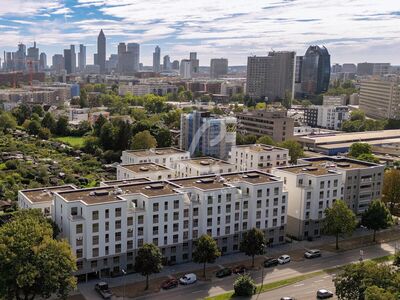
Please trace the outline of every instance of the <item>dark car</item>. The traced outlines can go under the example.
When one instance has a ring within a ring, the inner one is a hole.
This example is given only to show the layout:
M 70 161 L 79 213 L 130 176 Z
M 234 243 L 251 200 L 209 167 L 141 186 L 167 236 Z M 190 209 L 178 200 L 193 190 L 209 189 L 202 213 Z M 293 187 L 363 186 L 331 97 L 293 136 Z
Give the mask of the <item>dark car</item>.
M 277 266 L 279 263 L 277 259 L 275 258 L 267 258 L 264 262 L 264 267 L 270 267 Z
M 333 292 L 330 291 L 325 289 L 319 289 L 317 292 L 317 298 L 320 299 L 326 299 L 330 298 L 334 296 Z
M 179 284 L 178 280 L 174 278 L 171 278 L 166 280 L 161 284 L 161 288 L 165 289 L 169 289 L 177 287 Z
M 95 290 L 100 294 L 103 299 L 111 299 L 112 295 L 112 293 L 108 286 L 109 285 L 105 282 L 100 282 L 95 285 Z
M 236 274 L 242 274 L 246 273 L 246 269 L 247 270 L 245 266 L 243 265 L 239 265 L 235 267 L 232 270 L 233 273 Z
M 309 259 L 319 257 L 321 257 L 321 254 L 320 250 L 316 249 L 311 249 L 313 250 L 309 250 L 305 252 L 304 257 Z
M 216 272 L 216 277 L 220 278 L 224 277 L 229 276 L 232 274 L 232 270 L 228 268 L 224 268 Z

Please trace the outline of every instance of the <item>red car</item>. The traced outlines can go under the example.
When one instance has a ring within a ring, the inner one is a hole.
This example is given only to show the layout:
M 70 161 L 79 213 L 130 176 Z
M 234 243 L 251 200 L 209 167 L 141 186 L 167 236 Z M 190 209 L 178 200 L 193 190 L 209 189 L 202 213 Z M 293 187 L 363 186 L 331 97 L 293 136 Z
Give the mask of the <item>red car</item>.
M 178 280 L 174 278 L 171 278 L 166 280 L 161 284 L 161 288 L 165 289 L 169 289 L 177 287 L 179 284 Z
M 242 274 L 246 273 L 246 269 L 247 270 L 245 266 L 243 265 L 239 265 L 237 266 L 233 268 L 232 267 L 232 272 L 235 274 Z

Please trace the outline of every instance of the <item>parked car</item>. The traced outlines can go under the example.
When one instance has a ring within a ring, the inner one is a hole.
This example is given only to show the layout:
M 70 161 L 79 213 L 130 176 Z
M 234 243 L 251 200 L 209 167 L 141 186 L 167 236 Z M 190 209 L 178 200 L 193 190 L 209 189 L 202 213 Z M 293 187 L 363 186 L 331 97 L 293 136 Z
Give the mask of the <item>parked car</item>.
M 317 298 L 320 299 L 326 299 L 330 298 L 334 296 L 333 292 L 330 291 L 326 289 L 319 289 L 317 292 Z
M 239 265 L 235 267 L 232 270 L 233 273 L 236 274 L 242 274 L 246 273 L 246 269 L 247 270 L 245 266 L 243 265 Z
M 281 297 L 280 300 L 295 300 L 295 298 L 291 297 Z
M 224 277 L 229 276 L 232 274 L 232 270 L 228 268 L 224 268 L 216 272 L 216 277 L 220 278 Z
M 279 264 L 278 259 L 274 258 L 266 258 L 268 259 L 264 260 L 264 267 L 271 267 L 275 266 Z
M 311 249 L 313 250 L 309 250 L 304 253 L 304 257 L 309 259 L 319 257 L 321 256 L 321 254 L 320 250 L 316 249 Z
M 111 299 L 112 295 L 112 293 L 108 286 L 109 285 L 105 282 L 100 282 L 95 285 L 95 289 L 100 295 L 103 299 Z
M 277 259 L 279 264 L 285 264 L 290 262 L 291 261 L 291 257 L 288 255 L 282 255 Z
M 171 278 L 166 280 L 161 284 L 161 288 L 165 289 L 169 289 L 177 287 L 179 284 L 178 280 L 174 278 Z
M 192 273 L 188 274 L 186 274 L 179 279 L 179 282 L 184 285 L 187 285 L 195 283 L 197 281 L 197 277 L 196 274 Z

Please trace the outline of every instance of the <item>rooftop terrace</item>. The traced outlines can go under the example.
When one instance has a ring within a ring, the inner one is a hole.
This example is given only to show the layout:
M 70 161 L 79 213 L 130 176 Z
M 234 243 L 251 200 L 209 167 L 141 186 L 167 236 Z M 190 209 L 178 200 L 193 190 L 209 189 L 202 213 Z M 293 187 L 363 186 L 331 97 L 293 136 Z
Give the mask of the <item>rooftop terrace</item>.
M 34 189 L 22 190 L 21 192 L 32 202 L 37 203 L 46 202 L 50 202 L 53 200 L 53 196 L 54 192 L 58 192 L 72 190 L 76 190 L 76 187 L 73 185 L 62 185 L 64 186 L 59 186 L 42 188 Z
M 120 166 L 130 171 L 137 173 L 145 173 L 157 171 L 165 171 L 172 170 L 162 165 L 161 165 L 153 163 L 141 163 L 137 164 L 121 164 Z
M 130 150 L 126 151 L 126 152 L 134 154 L 138 156 L 146 157 L 147 156 L 161 155 L 176 154 L 178 153 L 183 154 L 187 151 L 172 147 L 167 147 L 165 148 L 156 148 L 150 149 L 134 150 Z

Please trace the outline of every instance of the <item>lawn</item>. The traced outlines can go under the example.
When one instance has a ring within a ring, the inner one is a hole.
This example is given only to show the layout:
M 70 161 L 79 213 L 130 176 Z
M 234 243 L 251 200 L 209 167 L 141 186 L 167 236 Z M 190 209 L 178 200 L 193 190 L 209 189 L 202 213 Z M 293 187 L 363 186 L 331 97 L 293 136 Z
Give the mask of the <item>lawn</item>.
M 55 140 L 68 144 L 73 147 L 77 147 L 79 148 L 83 146 L 84 145 L 85 137 L 84 137 L 67 136 L 63 137 L 59 137 L 55 138 Z

